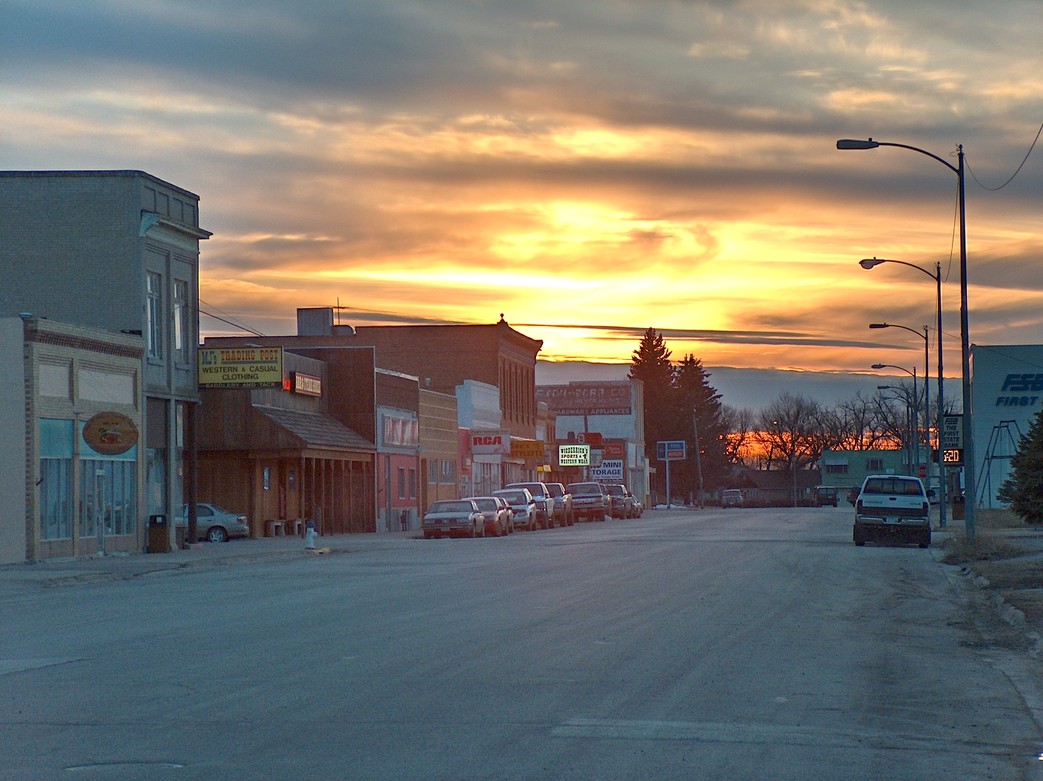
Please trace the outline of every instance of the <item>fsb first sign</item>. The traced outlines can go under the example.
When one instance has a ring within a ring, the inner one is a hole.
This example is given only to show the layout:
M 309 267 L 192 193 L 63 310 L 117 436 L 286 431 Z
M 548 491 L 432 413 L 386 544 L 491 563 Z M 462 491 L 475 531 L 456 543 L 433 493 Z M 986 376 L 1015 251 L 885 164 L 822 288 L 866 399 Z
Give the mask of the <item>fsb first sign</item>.
M 675 441 L 657 441 L 657 460 L 662 461 L 684 460 L 686 457 L 686 445 L 684 440 L 679 440 Z

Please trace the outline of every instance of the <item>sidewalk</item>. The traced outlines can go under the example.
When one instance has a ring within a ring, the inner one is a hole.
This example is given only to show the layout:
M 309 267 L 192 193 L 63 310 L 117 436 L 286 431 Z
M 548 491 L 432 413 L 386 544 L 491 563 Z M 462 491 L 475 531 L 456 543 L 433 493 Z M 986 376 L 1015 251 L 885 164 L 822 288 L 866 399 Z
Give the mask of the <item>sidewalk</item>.
M 236 539 L 223 543 L 198 543 L 186 549 L 157 554 L 140 553 L 48 560 L 43 562 L 0 565 L 0 584 L 18 584 L 49 587 L 118 580 L 128 580 L 138 577 L 169 574 L 194 568 L 201 568 L 264 560 L 292 559 L 331 553 L 342 553 L 420 537 L 418 529 L 404 532 L 320 536 L 316 541 L 316 551 L 305 550 L 305 539 L 297 537 L 276 537 Z

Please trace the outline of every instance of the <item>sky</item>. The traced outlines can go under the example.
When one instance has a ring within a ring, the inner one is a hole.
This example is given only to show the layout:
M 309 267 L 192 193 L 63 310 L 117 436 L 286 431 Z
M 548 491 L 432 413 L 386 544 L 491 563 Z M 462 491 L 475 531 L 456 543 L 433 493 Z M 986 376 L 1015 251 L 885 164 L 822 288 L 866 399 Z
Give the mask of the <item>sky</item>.
M 708 367 L 867 375 L 875 362 L 923 371 L 924 348 L 936 349 L 935 280 L 895 263 L 863 271 L 857 260 L 875 256 L 942 270 L 946 375 L 960 376 L 960 279 L 956 175 L 934 159 L 904 148 L 838 152 L 837 138 L 869 138 L 915 146 L 956 165 L 958 144 L 966 151 L 969 341 L 980 344 L 1043 343 L 1043 139 L 1043 26 L 1038 2 L 849 1 L 483 0 L 6 0 L 0 8 L 0 169 L 141 169 L 200 195 L 200 225 L 213 233 L 200 252 L 203 334 L 293 334 L 297 307 L 333 306 L 345 324 L 494 323 L 502 316 L 524 334 L 544 341 L 541 361 L 627 364 L 647 327 L 662 333 L 676 361 L 691 353 Z M 884 321 L 918 331 L 867 328 Z

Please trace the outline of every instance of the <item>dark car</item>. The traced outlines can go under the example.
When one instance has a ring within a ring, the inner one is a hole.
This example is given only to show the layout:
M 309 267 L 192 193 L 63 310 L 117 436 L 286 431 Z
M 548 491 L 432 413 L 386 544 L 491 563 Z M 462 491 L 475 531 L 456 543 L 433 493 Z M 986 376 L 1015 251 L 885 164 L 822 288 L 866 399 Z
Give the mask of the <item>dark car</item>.
M 633 497 L 625 486 L 621 484 L 605 484 L 605 489 L 610 498 L 611 505 L 610 514 L 613 518 L 620 519 L 628 519 L 634 517 Z
M 611 507 L 611 501 L 603 486 L 596 482 L 569 483 L 566 489 L 572 496 L 574 514 L 577 520 L 586 520 L 603 522 L 610 513 Z
M 815 493 L 814 498 L 816 507 L 832 506 L 837 508 L 838 504 L 838 489 L 834 487 L 820 485 L 815 488 Z

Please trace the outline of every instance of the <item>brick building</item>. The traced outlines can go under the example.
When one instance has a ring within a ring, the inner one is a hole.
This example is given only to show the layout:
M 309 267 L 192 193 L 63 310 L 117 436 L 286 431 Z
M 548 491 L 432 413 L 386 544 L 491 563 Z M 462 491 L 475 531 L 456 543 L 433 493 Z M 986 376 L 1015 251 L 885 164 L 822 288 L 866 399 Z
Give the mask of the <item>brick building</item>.
M 140 358 L 141 438 L 144 476 L 135 522 L 142 525 L 148 516 L 158 514 L 174 519 L 183 502 L 184 444 L 197 392 L 199 242 L 212 235 L 199 227 L 199 196 L 142 171 L 118 170 L 110 171 L 0 171 L 0 264 L 6 276 L 0 290 L 0 317 L 26 316 L 80 325 L 99 330 L 141 336 L 145 347 Z M 174 524 L 170 522 L 170 540 L 174 541 Z

